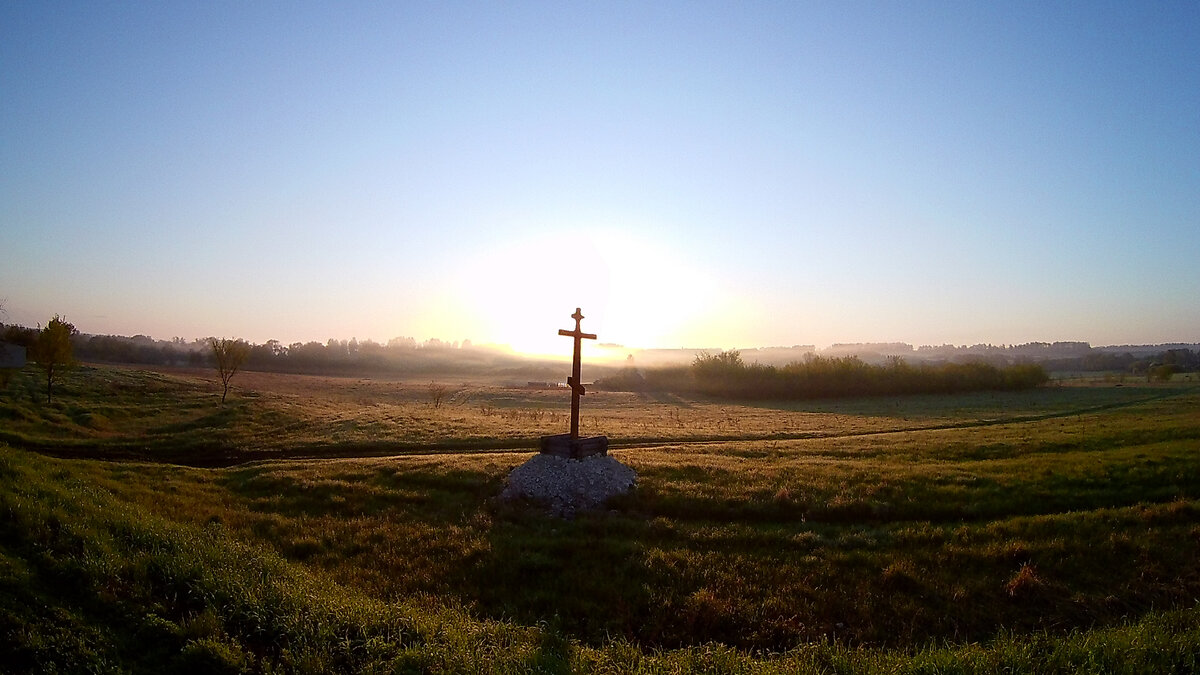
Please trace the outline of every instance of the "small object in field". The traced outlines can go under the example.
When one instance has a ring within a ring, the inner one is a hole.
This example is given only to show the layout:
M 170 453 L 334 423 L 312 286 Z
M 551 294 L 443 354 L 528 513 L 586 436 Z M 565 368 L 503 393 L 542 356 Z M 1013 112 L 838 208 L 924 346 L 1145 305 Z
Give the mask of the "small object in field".
M 596 339 L 596 335 L 582 332 L 580 322 L 584 317 L 581 312 L 581 308 L 577 308 L 571 318 L 575 319 L 575 330 L 559 329 L 559 335 L 574 338 L 572 373 L 568 380 L 572 393 L 570 433 L 541 437 L 540 449 L 542 453 L 570 459 L 580 459 L 597 455 L 606 456 L 608 444 L 606 436 L 599 436 L 584 438 L 579 438 L 579 418 L 580 398 L 586 391 L 581 379 L 581 339 Z
M 578 460 L 544 453 L 536 455 L 510 473 L 507 484 L 500 497 L 505 500 L 527 499 L 545 504 L 553 515 L 569 518 L 579 511 L 597 508 L 613 497 L 629 492 L 636 483 L 637 475 L 634 470 L 608 455 L 592 455 Z
M 18 370 L 26 366 L 27 352 L 26 347 L 1 341 L 0 342 L 0 368 Z

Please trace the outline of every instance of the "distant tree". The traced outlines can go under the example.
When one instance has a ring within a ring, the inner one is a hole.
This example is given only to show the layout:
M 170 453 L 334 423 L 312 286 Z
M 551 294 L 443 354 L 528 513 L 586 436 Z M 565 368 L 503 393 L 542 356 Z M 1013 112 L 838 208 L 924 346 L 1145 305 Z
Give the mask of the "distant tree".
M 10 369 L 0 367 L 0 388 L 6 387 L 11 376 L 12 372 Z M 0 300 L 0 316 L 6 315 L 7 313 L 3 305 L 4 301 Z M 0 343 L 0 360 L 5 356 L 3 343 Z
M 738 350 L 728 350 L 716 355 L 711 355 L 706 352 L 702 352 L 695 357 L 692 364 L 693 368 L 702 371 L 710 371 L 720 373 L 740 370 L 746 366 Z
M 1148 370 L 1148 381 L 1151 379 L 1163 382 L 1169 382 L 1177 371 L 1175 364 L 1152 364 Z
M 249 356 L 251 351 L 250 345 L 244 341 L 225 338 L 210 338 L 209 342 L 214 355 L 217 370 L 223 385 L 221 404 L 225 403 L 231 379 L 245 362 Z
M 431 381 L 428 386 L 428 393 L 434 408 L 439 408 L 448 391 L 447 387 L 445 385 Z
M 393 337 L 387 344 L 387 349 L 414 349 L 416 346 L 415 338 L 409 337 Z
M 28 349 L 35 343 L 39 332 L 38 330 L 16 325 L 7 325 L 0 335 L 0 340 L 24 347 Z
M 28 355 L 46 372 L 47 392 L 47 403 L 52 402 L 52 393 L 54 380 L 60 376 L 63 370 L 73 365 L 71 337 L 78 332 L 73 325 L 56 314 L 41 331 L 29 349 Z

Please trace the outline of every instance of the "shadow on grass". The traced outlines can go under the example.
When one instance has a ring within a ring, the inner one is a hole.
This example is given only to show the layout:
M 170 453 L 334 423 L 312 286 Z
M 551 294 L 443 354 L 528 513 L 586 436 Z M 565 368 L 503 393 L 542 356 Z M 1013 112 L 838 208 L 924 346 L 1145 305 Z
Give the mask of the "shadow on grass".
M 166 435 L 185 434 L 191 432 L 203 431 L 208 433 L 233 430 L 236 424 L 251 416 L 250 405 L 248 401 L 235 401 L 221 406 L 207 414 L 184 420 L 148 429 L 148 434 L 155 435 Z
M 486 616 L 497 619 L 508 618 L 523 624 L 549 624 L 547 635 L 565 634 L 598 646 L 616 637 L 642 639 L 650 605 L 650 575 L 644 563 L 644 550 L 649 531 L 645 521 L 614 510 L 582 513 L 571 521 L 548 515 L 539 505 L 524 503 L 510 504 L 494 502 L 487 554 L 454 571 L 460 584 Z M 555 660 L 562 651 L 555 649 L 550 654 Z
M 254 510 L 279 514 L 288 518 L 329 516 L 376 515 L 387 512 L 445 525 L 459 524 L 467 514 L 475 513 L 488 498 L 499 490 L 494 477 L 484 471 L 448 470 L 434 473 L 385 467 L 334 477 L 309 476 L 279 471 L 271 463 L 244 467 L 228 473 L 222 484 L 232 492 L 246 499 Z
M 1194 394 L 1200 390 L 1194 386 L 1170 386 L 1149 388 L 1128 388 L 1110 387 L 1086 388 L 1042 387 L 1025 391 L 986 391 L 951 394 L 918 394 L 791 400 L 751 400 L 737 402 L 748 408 L 824 414 L 838 414 L 911 420 L 927 418 L 955 418 L 966 424 L 983 420 L 1024 421 L 1068 416 L 1124 408 L 1162 399 Z

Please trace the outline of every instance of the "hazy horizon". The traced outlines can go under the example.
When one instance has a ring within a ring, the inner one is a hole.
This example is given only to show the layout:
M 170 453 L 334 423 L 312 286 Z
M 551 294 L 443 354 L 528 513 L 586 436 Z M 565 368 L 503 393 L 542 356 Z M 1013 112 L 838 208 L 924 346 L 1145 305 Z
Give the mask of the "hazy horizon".
M 1072 340 L 1040 340 L 1035 339 L 1014 343 L 999 342 L 986 340 L 966 343 L 940 342 L 917 342 L 906 340 L 841 341 L 825 344 L 798 343 L 765 345 L 739 344 L 689 344 L 670 346 L 642 346 L 599 341 L 584 341 L 582 345 L 585 354 L 594 359 L 624 359 L 629 353 L 678 351 L 683 352 L 737 350 L 745 351 L 804 350 L 820 353 L 824 352 L 855 351 L 847 348 L 869 348 L 907 346 L 914 350 L 946 347 L 960 349 L 984 346 L 1006 349 L 1031 344 L 1084 343 L 1095 349 L 1108 349 L 1122 347 L 1145 347 L 1200 344 L 1200 339 L 1145 343 L 1113 343 L 1101 344 L 1082 339 Z M 99 333 L 83 328 L 72 322 L 82 335 L 108 335 L 127 338 L 143 337 L 162 342 L 179 339 L 187 343 L 202 342 L 213 337 L 225 337 L 245 340 L 252 344 L 261 345 L 274 341 L 285 347 L 300 344 L 318 343 L 324 345 L 334 342 L 347 343 L 352 340 L 362 345 L 369 341 L 379 345 L 387 345 L 394 340 L 411 340 L 415 347 L 444 346 L 448 348 L 476 348 L 508 351 L 520 356 L 559 359 L 569 359 L 572 346 L 571 341 L 561 337 L 554 343 L 559 349 L 545 352 L 523 351 L 509 344 L 489 340 L 466 337 L 456 339 L 436 336 L 420 337 L 408 335 L 398 335 L 383 339 L 366 336 L 347 336 L 329 335 L 323 338 L 289 340 L 276 337 L 255 338 L 237 334 L 227 335 L 208 334 L 200 336 L 156 335 L 140 331 L 129 333 Z M 23 325 L 34 328 L 39 323 L 25 324 L 10 320 L 0 314 L 0 325 Z
M 198 4 L 7 3 L 0 16 L 0 294 L 7 323 L 34 325 L 62 313 L 84 333 L 243 337 L 257 343 L 412 337 L 508 345 L 523 353 L 560 354 L 573 308 L 583 307 L 585 331 L 629 348 L 728 347 L 904 341 L 916 345 L 1086 341 L 1098 346 L 1200 342 L 1200 5 L 1193 3 L 785 3 L 437 4 L 295 3 L 277 6 L 217 2 Z

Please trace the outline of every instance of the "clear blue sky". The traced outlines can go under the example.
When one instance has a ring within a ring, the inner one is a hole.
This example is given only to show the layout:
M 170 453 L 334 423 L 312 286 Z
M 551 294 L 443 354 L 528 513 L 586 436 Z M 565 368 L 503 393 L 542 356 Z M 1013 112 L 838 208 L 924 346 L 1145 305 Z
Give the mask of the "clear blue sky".
M 1197 2 L 729 2 L 363 3 L 13 1 L 0 4 L 0 291 L 9 322 L 35 324 L 62 313 L 84 332 L 293 341 L 408 336 L 511 344 L 528 350 L 554 350 L 577 304 L 601 340 L 637 346 L 754 346 L 890 340 L 921 344 L 1081 340 L 1104 344 L 1200 341 L 1200 8 Z

